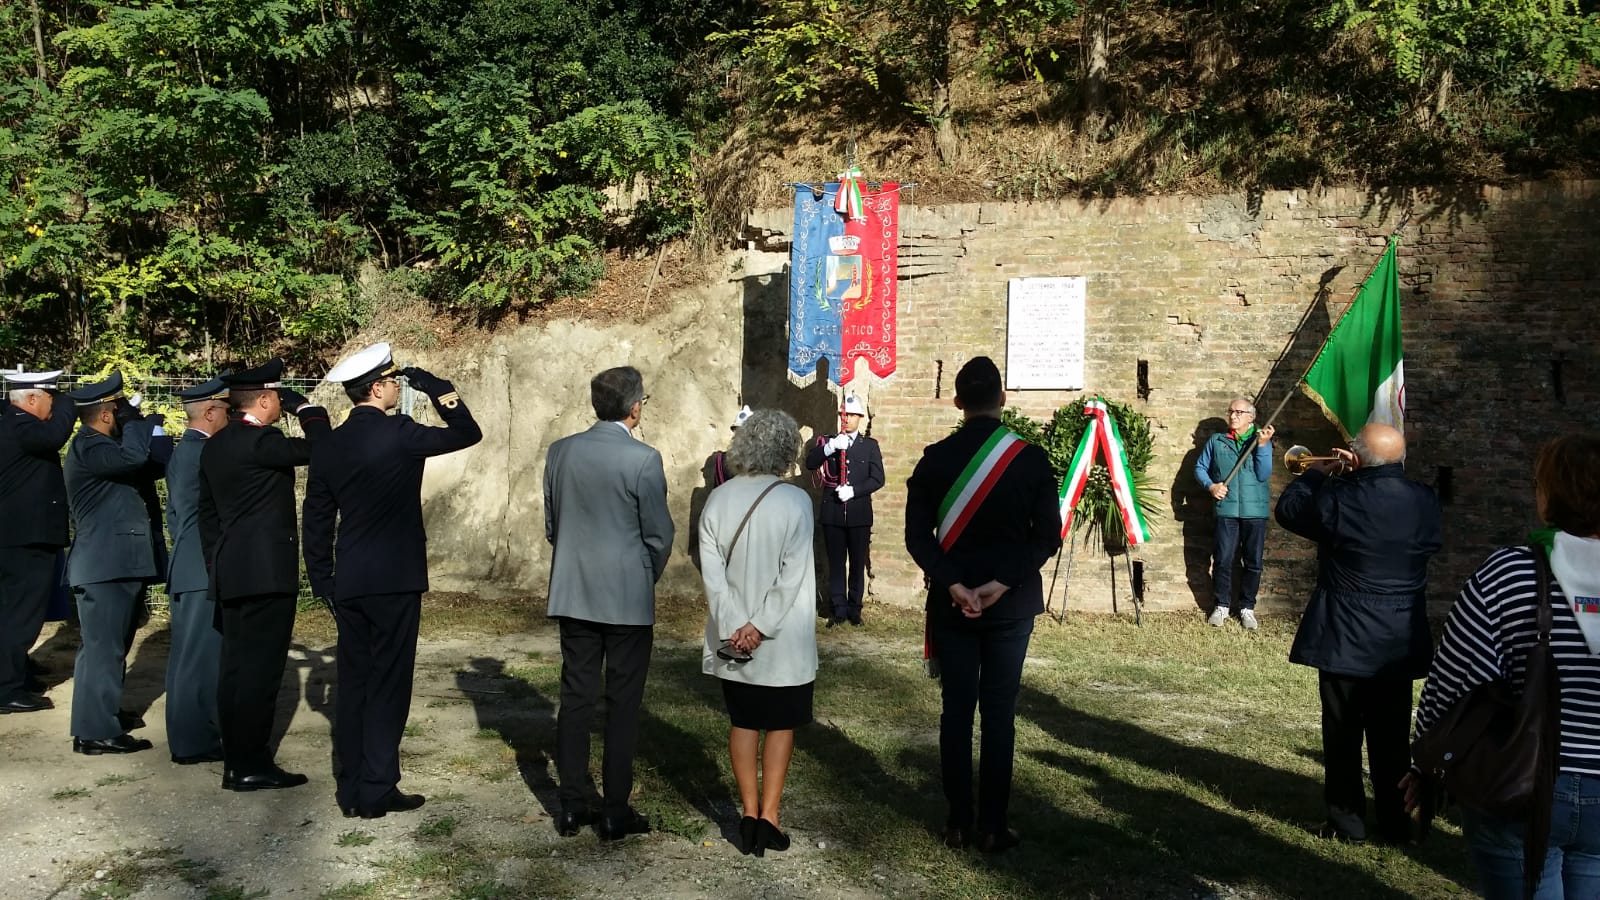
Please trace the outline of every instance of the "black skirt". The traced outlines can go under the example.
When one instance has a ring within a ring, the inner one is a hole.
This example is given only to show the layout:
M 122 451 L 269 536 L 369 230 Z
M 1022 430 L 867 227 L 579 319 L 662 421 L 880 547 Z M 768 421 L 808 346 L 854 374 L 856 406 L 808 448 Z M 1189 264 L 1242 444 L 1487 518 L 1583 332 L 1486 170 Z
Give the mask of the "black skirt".
M 762 731 L 779 730 L 791 730 L 811 722 L 813 718 L 813 697 L 814 681 L 803 685 L 778 687 L 748 684 L 720 678 L 725 702 L 732 726 L 739 728 Z

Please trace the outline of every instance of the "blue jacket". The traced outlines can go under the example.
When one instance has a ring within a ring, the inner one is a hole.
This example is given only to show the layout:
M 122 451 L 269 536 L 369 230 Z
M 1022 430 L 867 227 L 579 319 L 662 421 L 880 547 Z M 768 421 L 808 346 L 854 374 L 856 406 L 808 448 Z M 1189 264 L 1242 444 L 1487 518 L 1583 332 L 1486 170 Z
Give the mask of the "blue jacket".
M 1273 449 L 1270 441 L 1265 445 L 1257 444 L 1253 430 L 1249 440 L 1256 448 L 1253 458 L 1241 467 L 1229 485 L 1228 495 L 1216 503 L 1215 516 L 1229 518 L 1268 518 L 1270 502 L 1270 483 Z M 1206 489 L 1223 480 L 1240 456 L 1240 444 L 1223 432 L 1211 437 L 1203 447 L 1195 464 L 1194 477 Z
M 1406 478 L 1401 463 L 1360 468 L 1349 476 L 1331 478 L 1313 470 L 1288 485 L 1277 504 L 1276 519 L 1285 529 L 1318 543 L 1318 581 L 1291 648 L 1290 661 L 1346 677 L 1425 678 L 1433 648 L 1426 611 L 1427 564 L 1442 544 L 1440 507 L 1432 488 Z
M 166 567 L 166 553 L 159 508 L 148 503 L 147 495 L 153 495 L 154 482 L 162 476 L 161 463 L 151 458 L 152 427 L 140 419 L 124 426 L 120 442 L 84 426 L 69 447 L 64 465 L 64 477 L 74 528 L 74 539 L 68 559 L 68 580 L 73 586 L 127 579 L 160 582 Z
M 186 431 L 174 450 L 166 471 L 168 497 L 166 510 L 169 530 L 172 536 L 172 547 L 167 574 L 167 591 L 171 594 L 208 590 L 209 579 L 199 532 L 200 457 L 207 434 L 191 428 Z

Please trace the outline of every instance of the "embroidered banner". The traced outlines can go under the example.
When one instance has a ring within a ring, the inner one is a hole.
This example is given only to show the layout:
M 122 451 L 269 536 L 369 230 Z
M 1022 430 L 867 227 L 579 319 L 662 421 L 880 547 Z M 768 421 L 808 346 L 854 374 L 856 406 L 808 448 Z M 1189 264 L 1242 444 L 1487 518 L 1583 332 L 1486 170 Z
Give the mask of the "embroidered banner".
M 899 184 L 886 183 L 876 192 L 860 189 L 860 218 L 848 218 L 835 209 L 841 185 L 832 182 L 818 195 L 807 185 L 796 186 L 794 237 L 791 252 L 788 374 L 792 382 L 803 387 L 815 379 L 817 360 L 829 358 L 829 380 L 843 387 L 854 378 L 855 359 L 866 358 L 870 372 L 882 378 L 895 372 L 895 314 L 897 287 L 898 204 Z

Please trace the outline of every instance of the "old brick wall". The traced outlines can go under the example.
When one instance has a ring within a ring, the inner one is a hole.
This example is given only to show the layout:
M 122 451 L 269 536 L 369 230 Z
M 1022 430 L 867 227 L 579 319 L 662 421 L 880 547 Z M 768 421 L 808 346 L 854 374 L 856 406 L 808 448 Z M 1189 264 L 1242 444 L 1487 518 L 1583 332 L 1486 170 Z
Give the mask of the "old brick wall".
M 1008 277 L 1080 275 L 1088 277 L 1087 390 L 1135 405 L 1152 419 L 1158 439 L 1150 472 L 1163 492 L 1154 542 L 1137 550 L 1149 609 L 1209 608 L 1210 501 L 1190 477 L 1197 439 L 1236 394 L 1257 398 L 1262 423 L 1291 388 L 1377 258 L 1389 233 L 1409 210 L 1401 251 L 1411 476 L 1447 487 L 1445 547 L 1433 566 L 1433 598 L 1441 610 L 1489 548 L 1519 539 L 1532 525 L 1531 456 L 1543 439 L 1572 429 L 1600 429 L 1600 318 L 1594 310 L 1600 273 L 1600 182 L 1538 182 L 1519 185 L 1405 192 L 1343 188 L 1204 197 L 1149 197 L 1037 204 L 983 204 L 902 208 L 899 368 L 893 379 L 869 387 L 872 433 L 883 445 L 889 484 L 876 498 L 879 520 L 873 545 L 873 595 L 892 602 L 914 602 L 921 578 L 904 552 L 900 531 L 905 481 L 923 446 L 947 433 L 959 416 L 951 404 L 953 375 L 971 356 L 990 355 L 1004 367 Z M 1272 524 L 1269 530 L 1262 608 L 1300 608 L 1314 574 L 1314 548 Z M 1075 607 L 1110 610 L 1112 568 L 1098 547 L 1076 551 L 1070 587 L 1059 583 L 1052 601 Z M 1280 414 L 1277 453 L 1297 442 L 1325 452 L 1339 435 L 1298 393 Z M 782 328 L 782 279 L 750 277 L 744 338 Z M 1010 402 L 1042 420 L 1077 392 L 1012 392 Z M 753 213 L 751 229 L 768 235 L 768 249 L 781 249 L 791 213 L 785 209 Z M 1148 364 L 1149 398 L 1136 397 L 1139 361 Z M 1117 585 L 1126 611 L 1126 570 L 1117 562 Z M 1288 478 L 1277 465 L 1274 495 Z M 751 360 L 744 366 L 781 365 L 781 360 Z

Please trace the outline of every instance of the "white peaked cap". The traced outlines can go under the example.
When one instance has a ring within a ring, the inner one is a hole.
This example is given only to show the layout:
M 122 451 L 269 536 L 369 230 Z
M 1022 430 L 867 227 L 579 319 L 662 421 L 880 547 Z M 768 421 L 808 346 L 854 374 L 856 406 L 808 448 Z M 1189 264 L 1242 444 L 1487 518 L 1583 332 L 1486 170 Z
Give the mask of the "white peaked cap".
M 753 415 L 753 411 L 748 405 L 744 405 L 737 414 L 730 427 L 734 429 L 740 428 L 748 418 Z
M 373 380 L 390 373 L 384 370 L 391 369 L 393 364 L 391 345 L 386 342 L 380 342 L 369 346 L 344 359 L 332 368 L 323 380 L 332 383 L 346 383 Z
M 6 372 L 0 373 L 4 381 L 12 385 L 14 389 L 55 389 L 58 377 L 62 375 L 64 370 L 56 370 L 44 372 Z
M 865 407 L 856 395 L 852 394 L 845 397 L 842 407 L 843 413 L 849 415 L 866 415 Z

